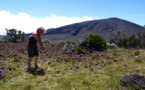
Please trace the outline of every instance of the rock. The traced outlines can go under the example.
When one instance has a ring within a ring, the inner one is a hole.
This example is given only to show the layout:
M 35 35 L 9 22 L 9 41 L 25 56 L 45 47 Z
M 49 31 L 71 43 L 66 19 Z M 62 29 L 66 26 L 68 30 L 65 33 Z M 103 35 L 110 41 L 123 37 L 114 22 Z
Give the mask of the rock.
M 145 78 L 142 74 L 138 73 L 134 74 L 130 74 L 126 75 L 120 79 L 121 85 L 128 87 L 129 87 L 139 90 L 145 89 Z
M 141 79 L 139 83 L 142 90 L 143 88 L 145 90 L 145 78 Z
M 4 76 L 6 72 L 5 68 L 1 68 L 0 66 L 0 80 L 3 79 Z

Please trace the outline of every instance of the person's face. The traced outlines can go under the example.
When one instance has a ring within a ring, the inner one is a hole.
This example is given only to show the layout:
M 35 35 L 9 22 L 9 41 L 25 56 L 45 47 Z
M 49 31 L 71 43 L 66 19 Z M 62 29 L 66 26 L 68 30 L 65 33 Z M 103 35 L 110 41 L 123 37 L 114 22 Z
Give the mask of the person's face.
M 43 31 L 41 30 L 40 29 L 39 34 L 43 34 Z

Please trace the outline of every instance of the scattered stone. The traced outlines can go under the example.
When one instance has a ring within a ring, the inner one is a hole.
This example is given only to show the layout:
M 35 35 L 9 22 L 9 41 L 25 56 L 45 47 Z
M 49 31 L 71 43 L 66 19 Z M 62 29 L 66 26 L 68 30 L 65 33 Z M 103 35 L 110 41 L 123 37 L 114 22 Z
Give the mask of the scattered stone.
M 5 68 L 1 68 L 0 66 L 0 80 L 3 79 L 6 72 Z
M 124 86 L 134 88 L 136 90 L 145 90 L 145 78 L 142 74 L 138 73 L 134 74 L 130 74 L 126 75 L 120 79 L 121 85 Z
M 47 72 L 50 72 L 52 70 L 49 68 L 48 67 Z

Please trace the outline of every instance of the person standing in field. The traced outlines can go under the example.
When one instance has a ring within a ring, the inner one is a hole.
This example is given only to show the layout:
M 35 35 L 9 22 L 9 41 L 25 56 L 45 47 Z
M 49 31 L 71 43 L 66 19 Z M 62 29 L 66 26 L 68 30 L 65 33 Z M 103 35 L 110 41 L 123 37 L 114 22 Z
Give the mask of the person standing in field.
M 28 66 L 27 71 L 31 71 L 32 70 L 31 65 L 32 58 L 35 57 L 35 69 L 39 68 L 38 67 L 38 64 L 37 63 L 39 58 L 39 54 L 37 45 L 37 41 L 39 44 L 41 49 L 44 50 L 44 45 L 41 39 L 41 34 L 45 33 L 45 29 L 43 27 L 39 27 L 36 31 L 37 32 L 32 33 L 28 40 L 27 51 L 28 49 L 28 64 L 27 62 Z

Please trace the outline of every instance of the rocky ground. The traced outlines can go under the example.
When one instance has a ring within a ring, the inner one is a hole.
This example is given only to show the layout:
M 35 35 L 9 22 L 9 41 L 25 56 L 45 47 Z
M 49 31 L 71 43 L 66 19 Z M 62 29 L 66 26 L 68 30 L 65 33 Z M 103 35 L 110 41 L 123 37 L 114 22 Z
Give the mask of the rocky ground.
M 43 77 L 39 76 L 42 72 L 39 72 L 39 68 L 37 73 L 36 71 L 33 76 L 30 74 L 26 72 L 27 62 L 27 44 L 26 42 L 20 43 L 12 43 L 8 42 L 6 43 L 0 43 L 0 79 L 4 77 L 0 83 L 0 90 L 5 90 L 2 88 L 6 88 L 8 90 L 12 88 L 15 90 L 27 90 L 24 88 L 30 88 L 34 90 L 60 89 L 69 88 L 68 90 L 72 89 L 77 88 L 81 90 L 95 89 L 98 90 L 106 90 L 106 88 L 110 88 L 107 90 L 130 90 L 130 89 L 122 87 L 120 84 L 120 80 L 125 74 L 141 73 L 144 75 L 145 71 L 144 70 L 145 60 L 144 62 L 145 54 L 144 49 L 126 49 L 122 48 L 116 49 L 109 49 L 100 52 L 98 51 L 85 50 L 83 54 L 78 54 L 75 52 L 71 54 L 69 54 L 63 53 L 62 49 L 64 45 L 65 44 L 59 43 L 60 44 L 57 43 L 45 44 L 45 52 L 48 63 L 44 63 L 43 60 L 43 54 L 41 49 L 39 49 L 40 54 L 39 63 L 41 65 L 40 69 L 44 70 L 48 65 L 49 71 L 45 73 Z M 1 74 L 7 72 L 7 69 L 9 72 L 5 75 Z M 33 79 L 38 82 L 31 83 Z M 138 84 L 135 88 L 139 89 L 140 87 Z M 44 83 L 49 85 L 45 86 Z M 43 89 L 43 88 L 47 88 L 48 89 Z M 25 79 L 27 76 L 27 80 Z M 40 87 L 36 86 L 40 85 Z M 39 78 L 44 78 L 42 79 Z M 126 84 L 126 79 L 125 82 Z

